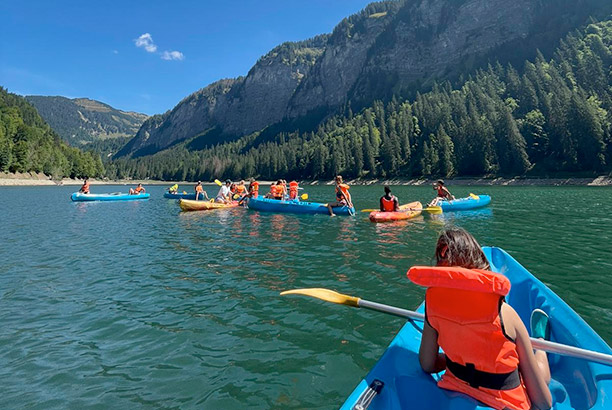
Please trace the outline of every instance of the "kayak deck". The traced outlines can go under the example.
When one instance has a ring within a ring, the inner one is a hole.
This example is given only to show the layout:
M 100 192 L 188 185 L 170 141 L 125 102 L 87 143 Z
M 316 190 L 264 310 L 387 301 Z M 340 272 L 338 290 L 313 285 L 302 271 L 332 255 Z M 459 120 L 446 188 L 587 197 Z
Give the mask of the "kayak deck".
M 483 207 L 489 205 L 491 201 L 491 197 L 488 195 L 478 195 L 477 198 L 471 197 L 461 198 L 450 201 L 440 201 L 438 204 L 442 209 L 443 212 L 447 212 L 467 210 L 475 209 Z
M 326 204 L 313 202 L 303 202 L 299 200 L 278 200 L 261 197 L 251 198 L 248 201 L 248 208 L 254 210 L 270 212 L 287 213 L 310 214 L 325 214 L 329 215 L 329 211 Z M 333 208 L 333 212 L 337 215 L 355 215 L 355 209 L 344 206 Z
M 440 376 L 426 374 L 420 368 L 418 353 L 421 337 L 422 323 L 409 321 L 401 329 L 381 358 L 348 398 L 342 407 L 343 410 L 352 409 L 359 398 L 375 379 L 384 383 L 381 393 L 374 398 L 369 409 L 428 409 L 461 410 L 490 409 L 468 396 L 438 388 L 436 383 Z M 549 313 L 551 321 L 552 341 L 612 355 L 612 349 L 561 299 L 502 249 L 485 247 L 484 251 L 491 264 L 492 270 L 506 275 L 513 285 L 506 301 L 518 312 L 524 323 L 529 323 L 530 312 L 535 308 L 540 308 Z M 553 409 L 563 410 L 568 409 L 612 409 L 612 369 L 605 365 L 553 354 L 548 354 L 552 378 L 550 387 L 553 398 Z M 425 308 L 421 305 L 418 310 L 423 313 Z
M 183 199 L 194 200 L 196 199 L 195 194 L 196 193 L 177 193 L 175 194 L 167 192 L 165 193 L 164 194 L 164 198 L 173 199 Z M 198 200 L 205 200 L 205 198 L 203 194 L 199 194 Z
M 374 211 L 369 214 L 370 221 L 375 222 L 391 222 L 410 219 L 414 218 L 421 215 L 422 205 L 419 201 L 414 202 L 399 206 L 400 211 L 396 212 Z
M 228 204 L 224 203 L 219 203 L 208 201 L 200 201 L 183 199 L 179 199 L 179 204 L 180 208 L 184 211 L 197 211 L 210 210 L 238 207 L 238 202 L 234 201 Z
M 150 193 L 138 194 L 119 193 L 99 194 L 87 194 L 76 192 L 71 195 L 71 200 L 76 202 L 99 201 L 119 201 L 134 200 L 147 199 L 150 197 Z

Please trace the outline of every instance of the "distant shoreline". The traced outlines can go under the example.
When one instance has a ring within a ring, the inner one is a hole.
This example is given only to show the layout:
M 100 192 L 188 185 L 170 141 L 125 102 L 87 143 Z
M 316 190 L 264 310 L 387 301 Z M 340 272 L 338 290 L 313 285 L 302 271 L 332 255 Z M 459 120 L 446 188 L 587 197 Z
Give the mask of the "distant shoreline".
M 445 179 L 446 185 L 451 186 L 612 186 L 612 176 L 607 175 L 594 178 L 580 178 L 576 177 L 562 178 L 465 178 Z M 66 178 L 59 180 L 53 180 L 41 173 L 10 174 L 6 173 L 0 173 L 0 187 L 5 186 L 80 186 L 83 180 Z M 370 179 L 366 180 L 356 179 L 347 181 L 352 185 L 387 185 L 396 186 L 400 185 L 409 186 L 429 185 L 436 179 L 396 179 Z M 170 185 L 176 184 L 189 186 L 195 184 L 195 182 L 180 181 L 182 182 L 151 180 L 106 180 L 90 179 L 90 185 L 135 185 L 139 183 L 145 185 Z M 300 185 L 330 185 L 334 182 L 330 180 L 313 180 L 309 181 L 300 181 Z M 273 181 L 259 181 L 261 185 L 270 185 Z M 217 185 L 213 182 L 201 182 L 205 185 Z

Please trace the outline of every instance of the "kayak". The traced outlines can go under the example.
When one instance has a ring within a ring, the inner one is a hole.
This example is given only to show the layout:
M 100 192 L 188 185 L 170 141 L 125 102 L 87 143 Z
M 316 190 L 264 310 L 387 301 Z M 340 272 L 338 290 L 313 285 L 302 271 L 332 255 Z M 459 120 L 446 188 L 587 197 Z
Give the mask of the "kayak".
M 200 201 L 183 199 L 179 199 L 179 205 L 183 211 L 191 211 L 212 210 L 226 208 L 232 208 L 238 206 L 238 201 L 234 201 L 228 204 L 224 203 L 219 203 L 208 201 Z
M 410 219 L 421 215 L 422 205 L 419 201 L 399 206 L 400 210 L 399 212 L 394 212 L 374 211 L 369 214 L 370 221 L 375 222 L 391 222 Z
M 440 201 L 438 204 L 442 209 L 443 212 L 459 211 L 465 210 L 469 210 L 478 208 L 486 206 L 491 203 L 491 197 L 488 195 L 478 195 L 480 196 L 462 198 L 449 201 Z
M 165 194 L 164 192 L 164 198 L 173 199 L 183 199 L 194 200 L 196 199 L 195 194 L 196 193 L 178 193 L 174 194 L 166 192 Z M 203 194 L 200 194 L 198 199 L 200 200 L 204 200 L 205 198 Z
M 303 202 L 298 199 L 292 200 L 278 200 L 261 197 L 249 198 L 247 207 L 254 210 L 270 212 L 308 214 L 330 214 L 326 205 L 327 204 L 311 202 Z M 343 206 L 332 208 L 335 215 L 354 215 L 355 211 L 354 207 Z
M 459 410 L 490 409 L 481 403 L 463 394 L 438 388 L 436 384 L 437 375 L 429 375 L 422 371 L 419 363 L 418 354 L 422 328 L 422 323 L 409 321 L 401 329 L 379 360 L 348 398 L 340 409 L 345 410 L 353 409 L 365 393 L 371 397 L 375 390 L 379 390 L 367 408 L 371 410 L 410 409 Z M 503 274 L 510 279 L 512 286 L 506 300 L 517 312 L 523 321 L 528 324 L 532 309 L 540 308 L 550 314 L 552 334 L 552 341 L 612 355 L 612 350 L 588 324 L 547 286 L 537 279 L 507 253 L 501 249 L 485 247 L 484 252 L 491 264 L 492 270 Z M 548 353 L 552 378 L 550 386 L 554 404 L 552 408 L 557 410 L 574 409 L 595 410 L 612 408 L 612 369 L 608 366 L 580 359 Z M 422 304 L 417 311 L 423 313 L 425 308 Z
M 136 194 L 119 193 L 97 194 L 87 194 L 76 192 L 71 195 L 71 201 L 119 201 L 134 200 L 147 199 L 150 197 L 150 193 Z

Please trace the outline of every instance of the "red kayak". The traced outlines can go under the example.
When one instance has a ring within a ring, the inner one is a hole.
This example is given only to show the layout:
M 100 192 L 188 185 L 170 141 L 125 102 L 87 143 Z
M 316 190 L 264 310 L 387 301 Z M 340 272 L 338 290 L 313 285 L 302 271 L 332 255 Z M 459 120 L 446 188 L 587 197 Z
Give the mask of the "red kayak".
M 410 219 L 416 217 L 420 215 L 422 211 L 422 204 L 417 201 L 411 203 L 400 206 L 400 211 L 394 212 L 374 211 L 369 214 L 369 219 L 373 222 L 391 222 Z

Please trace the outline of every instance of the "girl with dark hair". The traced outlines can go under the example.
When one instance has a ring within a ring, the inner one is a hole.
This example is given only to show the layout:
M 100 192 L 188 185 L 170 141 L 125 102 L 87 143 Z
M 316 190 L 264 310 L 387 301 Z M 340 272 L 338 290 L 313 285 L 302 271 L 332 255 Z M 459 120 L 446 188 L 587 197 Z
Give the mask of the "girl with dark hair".
M 408 276 L 414 283 L 428 287 L 425 300 L 426 314 L 419 354 L 420 365 L 426 373 L 434 373 L 447 370 L 437 384 L 442 388 L 464 393 L 496 409 L 528 410 L 533 409 L 549 409 L 552 405 L 552 399 L 548 384 L 550 380 L 550 371 L 545 351 L 533 351 L 527 329 L 514 309 L 506 303 L 504 297 L 510 289 L 510 281 L 503 275 L 489 271 L 490 266 L 479 244 L 472 235 L 460 228 L 451 228 L 445 230 L 439 237 L 435 251 L 436 267 L 412 267 Z M 531 325 L 533 337 L 549 338 L 550 329 L 547 315 L 537 308 L 532 312 Z M 445 353 L 439 353 L 440 346 Z

